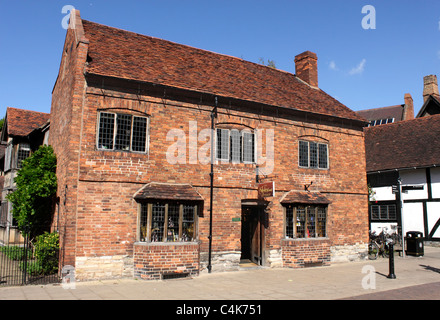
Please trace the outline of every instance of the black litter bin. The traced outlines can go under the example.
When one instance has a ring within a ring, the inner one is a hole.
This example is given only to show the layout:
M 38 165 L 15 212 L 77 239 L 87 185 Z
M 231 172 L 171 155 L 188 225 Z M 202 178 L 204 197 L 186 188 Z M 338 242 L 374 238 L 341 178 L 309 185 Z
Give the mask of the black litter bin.
M 418 256 L 423 256 L 424 252 L 423 233 L 416 231 L 411 231 L 406 233 L 406 251 L 407 255 Z

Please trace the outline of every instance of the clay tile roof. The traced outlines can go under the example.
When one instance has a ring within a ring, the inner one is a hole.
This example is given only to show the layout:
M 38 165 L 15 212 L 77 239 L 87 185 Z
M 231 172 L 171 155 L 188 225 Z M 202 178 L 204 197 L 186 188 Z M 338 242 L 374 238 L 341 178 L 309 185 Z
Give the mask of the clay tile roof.
M 402 120 L 403 118 L 404 105 L 394 105 L 396 106 L 391 106 L 379 108 L 370 109 L 357 111 L 357 114 L 361 116 L 370 121 L 375 120 L 393 118 L 395 119 L 395 122 Z
M 332 203 L 325 196 L 318 192 L 296 191 L 292 190 L 290 191 L 284 195 L 280 202 L 286 204 L 290 203 L 313 204 L 327 204 Z
M 30 133 L 35 129 L 46 123 L 50 118 L 50 114 L 39 112 L 8 107 L 6 114 L 6 124 L 7 134 L 13 136 L 26 136 Z
M 321 90 L 309 86 L 290 73 L 278 70 L 240 59 L 195 48 L 152 37 L 138 34 L 82 20 L 86 38 L 89 42 L 89 62 L 87 68 L 87 73 L 92 74 L 139 81 L 167 86 L 269 105 L 283 107 L 359 121 L 365 121 L 362 117 Z
M 385 125 L 386 126 L 375 126 L 364 129 L 365 135 L 366 157 L 367 172 L 418 167 L 429 167 L 435 165 L 440 165 L 440 115 L 434 115 L 426 117 L 413 119 Z
M 203 199 L 197 191 L 193 187 L 188 184 L 175 184 L 157 183 L 153 182 L 148 184 L 143 187 L 135 194 L 134 198 L 137 200 L 155 199 L 172 200 L 184 200 L 199 201 L 203 201 Z

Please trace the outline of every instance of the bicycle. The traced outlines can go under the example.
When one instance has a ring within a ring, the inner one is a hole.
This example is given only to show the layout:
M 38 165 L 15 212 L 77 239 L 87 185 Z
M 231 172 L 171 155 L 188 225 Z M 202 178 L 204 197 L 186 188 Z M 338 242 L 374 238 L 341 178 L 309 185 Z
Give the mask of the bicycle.
M 390 239 L 392 240 L 394 248 L 394 250 L 399 252 L 399 256 L 403 251 L 403 245 L 401 231 L 400 227 L 394 226 L 393 226 L 390 228 L 394 231 L 390 234 Z
M 368 245 L 368 259 L 371 260 L 376 260 L 379 255 L 384 256 L 382 257 L 388 258 L 389 256 L 389 245 L 392 241 L 392 239 L 387 236 L 386 231 L 385 233 L 383 229 L 382 232 L 378 235 L 377 236 L 375 232 L 370 232 L 370 241 Z M 388 228 L 382 228 L 386 230 Z

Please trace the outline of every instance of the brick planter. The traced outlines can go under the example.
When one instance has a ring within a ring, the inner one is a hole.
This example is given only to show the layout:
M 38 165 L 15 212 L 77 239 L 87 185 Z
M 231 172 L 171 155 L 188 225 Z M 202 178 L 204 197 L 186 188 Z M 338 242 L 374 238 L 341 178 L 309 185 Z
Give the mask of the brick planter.
M 326 238 L 320 239 L 296 239 L 282 240 L 282 259 L 284 267 L 297 268 L 312 266 L 321 266 L 330 265 L 331 254 L 330 251 L 330 240 Z
M 139 242 L 134 244 L 134 277 L 147 280 L 156 280 L 171 277 L 191 276 L 199 274 L 199 243 L 145 243 Z

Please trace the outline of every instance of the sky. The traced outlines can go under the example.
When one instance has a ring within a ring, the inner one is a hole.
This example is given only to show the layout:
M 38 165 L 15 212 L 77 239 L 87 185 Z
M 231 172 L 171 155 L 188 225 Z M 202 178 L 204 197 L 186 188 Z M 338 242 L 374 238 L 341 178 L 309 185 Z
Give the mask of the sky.
M 432 74 L 440 76 L 440 0 L 310 0 L 306 1 L 216 0 L 127 0 L 123 1 L 105 0 L 96 1 L 52 0 L 35 1 L 25 0 L 0 0 L 0 117 L 5 116 L 7 106 L 50 113 L 52 91 L 58 72 L 66 33 L 65 22 L 72 7 L 80 10 L 83 19 L 122 29 L 240 58 L 257 63 L 262 59 L 274 61 L 277 68 L 295 74 L 294 59 L 296 55 L 308 50 L 316 53 L 318 57 L 318 75 L 320 88 L 353 110 L 358 110 L 404 104 L 404 93 L 411 93 L 416 114 L 423 104 L 423 77 Z

